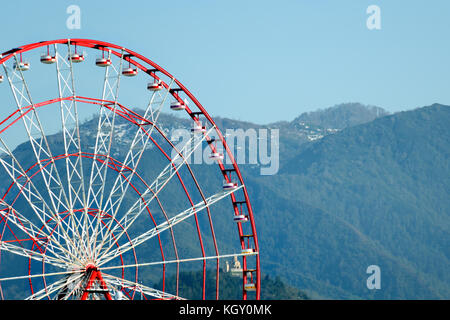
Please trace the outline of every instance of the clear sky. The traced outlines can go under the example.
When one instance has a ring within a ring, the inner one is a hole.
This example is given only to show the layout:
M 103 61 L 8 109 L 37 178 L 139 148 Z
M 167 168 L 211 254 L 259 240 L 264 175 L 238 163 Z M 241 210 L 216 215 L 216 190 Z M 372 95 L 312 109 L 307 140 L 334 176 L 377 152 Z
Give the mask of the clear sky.
M 281 0 L 277 1 L 251 0 L 92 1 L 47 1 L 3 2 L 0 9 L 2 13 L 0 40 L 0 52 L 27 43 L 62 38 L 91 38 L 119 44 L 145 55 L 167 70 L 184 84 L 199 100 L 212 116 L 221 116 L 261 123 L 268 123 L 280 120 L 291 120 L 303 112 L 329 107 L 342 102 L 358 102 L 382 107 L 392 112 L 438 103 L 450 104 L 450 47 L 449 43 L 450 25 L 450 0 L 421 1 L 409 0 Z M 66 27 L 67 6 L 77 4 L 81 10 L 81 30 L 71 30 Z M 365 24 L 369 16 L 366 12 L 369 5 L 377 5 L 380 9 L 381 30 L 369 30 Z

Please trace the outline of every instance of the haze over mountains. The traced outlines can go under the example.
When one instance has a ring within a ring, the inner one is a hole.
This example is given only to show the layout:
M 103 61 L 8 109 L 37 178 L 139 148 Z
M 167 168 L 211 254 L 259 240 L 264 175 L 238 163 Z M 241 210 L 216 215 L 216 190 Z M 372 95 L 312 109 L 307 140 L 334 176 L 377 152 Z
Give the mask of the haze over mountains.
M 436 104 L 414 110 L 390 114 L 382 108 L 347 102 L 318 112 L 303 113 L 293 120 L 264 125 L 216 117 L 215 121 L 221 130 L 241 128 L 245 129 L 256 128 L 279 129 L 279 171 L 274 175 L 261 176 L 258 164 L 239 164 L 254 210 L 260 248 L 262 273 L 282 278 L 289 285 L 305 291 L 311 298 L 354 299 L 450 299 L 450 199 L 449 195 L 450 185 L 450 107 Z M 192 122 L 163 113 L 158 121 L 165 132 L 178 128 L 190 128 Z M 381 271 L 381 290 L 367 289 L 367 268 L 371 265 L 378 265 Z M 125 128 L 119 124 L 115 152 L 120 153 L 120 145 L 126 145 L 131 138 Z M 200 164 L 201 174 L 205 179 L 218 172 L 216 167 Z M 158 160 L 143 161 L 146 173 L 161 165 Z M 220 215 L 214 224 L 218 238 L 226 239 L 228 234 L 220 229 Z M 83 124 L 83 134 L 89 135 L 90 129 L 96 123 L 94 119 Z M 23 144 L 14 151 L 24 157 L 27 153 L 27 145 Z

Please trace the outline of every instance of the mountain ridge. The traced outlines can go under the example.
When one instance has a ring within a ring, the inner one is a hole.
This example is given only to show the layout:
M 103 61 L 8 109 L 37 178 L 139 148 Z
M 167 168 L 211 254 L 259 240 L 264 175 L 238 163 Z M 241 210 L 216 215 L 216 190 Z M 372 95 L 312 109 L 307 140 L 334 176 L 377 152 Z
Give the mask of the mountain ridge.
M 397 221 L 403 221 L 406 217 L 402 212 L 409 209 L 417 218 L 411 217 L 404 221 L 411 225 L 411 231 L 401 233 L 407 238 L 412 234 L 419 235 L 435 247 L 428 247 L 419 241 L 411 242 L 417 245 L 416 250 L 407 250 L 405 246 L 401 246 L 408 254 L 402 258 L 401 251 L 395 251 L 394 247 L 389 248 L 390 256 L 401 257 L 406 265 L 410 265 L 414 259 L 413 268 L 419 268 L 418 281 L 423 290 L 428 291 L 421 284 L 426 277 L 425 273 L 431 268 L 435 270 L 436 274 L 426 287 L 439 287 L 440 292 L 424 294 L 424 298 L 430 295 L 438 298 L 449 297 L 448 278 L 444 274 L 445 268 L 433 267 L 427 262 L 424 266 L 420 255 L 427 252 L 423 258 L 432 261 L 441 261 L 442 265 L 449 266 L 448 256 L 449 252 L 445 245 L 448 234 L 448 220 L 444 216 L 439 219 L 439 214 L 429 209 L 425 211 L 423 203 L 419 207 L 414 203 L 427 200 L 413 198 L 419 193 L 415 190 L 420 186 L 420 192 L 429 192 L 424 187 L 430 185 L 426 179 L 417 186 L 412 182 L 407 183 L 411 171 L 403 172 L 404 161 L 392 167 L 387 163 L 386 168 L 372 160 L 368 163 L 363 162 L 372 159 L 357 145 L 363 146 L 377 141 L 377 135 L 385 136 L 384 143 L 387 151 L 392 147 L 396 152 L 384 152 L 382 144 L 376 146 L 381 158 L 394 154 L 397 160 L 408 159 L 409 164 L 405 167 L 415 169 L 418 174 L 416 167 L 426 167 L 429 171 L 427 152 L 416 152 L 413 147 L 399 150 L 395 149 L 404 147 L 404 139 L 410 135 L 414 138 L 417 131 L 425 137 L 420 145 L 428 146 L 431 139 L 441 136 L 443 141 L 441 148 L 434 158 L 442 162 L 442 170 L 448 173 L 448 133 L 446 129 L 449 107 L 436 104 L 431 106 L 395 114 L 375 120 L 369 123 L 351 127 L 312 143 L 282 164 L 279 174 L 273 177 L 271 184 L 278 186 L 272 192 L 277 192 L 281 185 L 282 192 L 276 197 L 299 198 L 311 205 L 325 211 L 350 212 L 344 215 L 347 221 L 357 229 L 364 227 L 361 231 L 373 240 L 376 233 L 367 234 L 367 231 L 376 229 L 376 224 L 367 223 L 369 219 L 358 213 L 371 188 L 383 190 L 383 183 L 387 189 L 395 187 L 390 195 L 388 191 L 379 195 L 384 200 L 373 208 L 380 213 L 372 215 L 375 220 L 384 215 L 381 210 L 387 210 L 391 206 L 394 211 L 402 214 L 392 215 L 396 226 L 401 228 Z M 444 208 L 448 208 L 444 188 L 439 193 Z M 416 226 L 414 220 L 430 212 L 430 218 L 422 217 L 420 226 Z M 434 228 L 435 235 L 429 239 L 430 235 L 422 229 Z M 391 127 L 404 131 L 402 136 L 396 131 L 386 130 L 391 122 Z M 438 181 L 448 186 L 448 180 L 445 174 Z M 364 181 L 370 178 L 379 185 L 374 187 Z M 338 203 L 346 202 L 354 205 L 346 209 Z M 393 235 L 390 230 L 383 235 L 394 240 Z M 380 243 L 384 236 L 379 236 L 377 241 L 384 249 L 386 244 Z M 396 184 L 397 175 L 401 181 L 405 180 L 405 184 Z M 348 175 L 345 186 L 339 181 Z M 397 199 L 397 195 L 406 195 L 406 200 Z M 256 196 L 256 203 L 265 197 Z M 380 126 L 379 132 L 373 130 L 374 126 Z M 344 163 L 339 167 L 339 159 L 343 159 Z M 359 194 L 360 190 L 366 190 L 363 196 Z M 421 125 L 425 128 L 421 130 L 415 129 Z M 434 223 L 436 218 L 441 223 Z M 400 296 L 407 294 L 405 290 Z M 440 210 L 441 215 L 446 210 Z M 442 286 L 440 282 L 448 284 Z M 425 118 L 428 122 L 422 123 Z M 410 279 L 409 283 L 415 282 Z M 414 154 L 415 158 L 409 156 Z M 318 193 L 321 197 L 317 198 Z
M 438 104 L 425 107 L 381 116 L 365 122 L 366 116 L 361 116 L 357 122 L 348 114 L 339 129 L 322 127 L 325 122 L 310 124 L 299 120 L 300 116 L 288 122 L 259 125 L 226 118 L 214 118 L 222 132 L 230 128 L 255 129 L 280 129 L 280 170 L 273 176 L 261 176 L 251 164 L 239 164 L 252 202 L 259 237 L 262 273 L 282 278 L 287 284 L 307 292 L 310 297 L 324 299 L 447 299 L 450 295 L 450 278 L 446 271 L 450 268 L 450 254 L 447 237 L 450 233 L 448 192 L 450 185 L 449 177 L 450 139 L 447 127 L 450 122 L 450 107 Z M 190 121 L 168 114 L 160 114 L 159 123 L 168 135 L 176 128 L 190 129 Z M 373 264 L 379 265 L 382 273 L 382 290 L 370 290 L 366 287 L 367 267 Z M 129 134 L 118 122 L 118 139 L 113 152 L 120 152 L 120 147 L 129 143 Z M 13 152 L 25 158 L 29 146 L 24 142 Z M 212 172 L 208 165 L 196 165 L 206 179 Z M 88 135 L 91 126 L 97 124 L 93 119 L 84 123 L 82 133 Z M 332 107 L 330 116 L 326 123 L 333 123 L 329 118 L 344 119 L 336 114 L 340 107 Z M 156 171 L 157 162 L 145 164 L 146 172 Z M 60 146 L 60 137 L 54 135 L 48 138 L 52 144 Z M 367 106 L 368 115 L 374 116 L 373 109 Z

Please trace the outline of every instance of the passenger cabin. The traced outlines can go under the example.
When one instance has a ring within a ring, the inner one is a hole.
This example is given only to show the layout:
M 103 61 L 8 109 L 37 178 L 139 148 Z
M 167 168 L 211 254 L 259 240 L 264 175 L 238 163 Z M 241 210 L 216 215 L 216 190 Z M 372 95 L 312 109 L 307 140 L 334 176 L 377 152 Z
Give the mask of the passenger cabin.
M 223 184 L 223 190 L 232 190 L 237 188 L 238 184 L 234 182 L 229 182 L 225 181 Z
M 244 285 L 244 289 L 247 291 L 256 291 L 256 284 L 254 283 L 247 283 L 245 284 Z
M 193 128 L 191 128 L 191 132 L 194 133 L 205 133 L 206 131 L 206 127 L 198 124 L 194 124 Z
M 111 65 L 112 63 L 111 59 L 102 57 L 101 58 L 97 58 L 95 63 L 96 65 L 97 66 L 102 67 L 106 67 Z
M 150 91 L 158 91 L 162 89 L 162 85 L 160 81 L 155 81 L 153 82 L 149 82 L 147 86 L 147 89 Z
M 236 223 L 243 222 L 247 222 L 248 220 L 248 218 L 244 215 L 242 214 L 238 214 L 240 215 L 235 215 L 233 218 L 234 222 L 238 222 Z
M 56 56 L 52 56 L 48 54 L 43 54 L 45 55 L 41 55 L 40 60 L 41 63 L 48 64 L 52 64 L 56 62 Z
M 21 62 L 14 62 L 14 66 L 13 64 L 14 69 L 22 71 L 26 71 L 29 70 L 30 67 L 30 63 L 29 62 L 25 62 L 19 61 Z
M 69 56 L 68 60 L 72 61 L 74 63 L 80 63 L 84 61 L 84 56 L 82 53 L 81 55 L 77 53 L 74 53 Z
M 210 159 L 217 160 L 223 160 L 224 156 L 222 153 L 216 152 L 212 152 L 210 155 Z
M 184 103 L 183 102 L 175 101 L 173 102 L 172 102 L 170 106 L 171 110 L 179 111 L 180 110 L 184 110 L 186 107 Z
M 127 68 L 122 71 L 122 75 L 129 77 L 132 77 L 137 75 L 138 74 L 138 70 L 137 68 L 133 68 L 129 67 L 130 68 Z
M 232 276 L 242 276 L 243 272 L 243 270 L 239 261 L 237 257 L 235 255 L 232 267 L 230 268 L 230 272 Z

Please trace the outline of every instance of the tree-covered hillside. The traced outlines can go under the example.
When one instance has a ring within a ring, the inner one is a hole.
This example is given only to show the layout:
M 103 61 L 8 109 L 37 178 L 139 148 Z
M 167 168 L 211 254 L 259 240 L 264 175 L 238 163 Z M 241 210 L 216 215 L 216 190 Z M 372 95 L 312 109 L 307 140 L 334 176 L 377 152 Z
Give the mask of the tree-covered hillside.
M 283 281 L 278 277 L 272 277 L 268 275 L 263 275 L 261 281 L 261 299 L 266 300 L 305 300 L 309 297 L 300 290 L 295 288 Z M 179 291 L 180 296 L 190 299 L 202 299 L 202 290 L 203 276 L 201 271 L 180 272 L 179 280 L 180 284 Z M 237 300 L 242 299 L 242 277 L 237 277 L 225 272 L 220 272 L 219 293 L 219 299 L 224 300 Z M 215 299 L 216 295 L 216 279 L 215 272 L 207 272 L 205 285 L 206 291 L 205 295 L 206 299 Z M 173 276 L 166 279 L 166 290 L 169 292 L 175 292 L 176 278 Z M 156 286 L 156 288 L 162 289 L 162 280 Z M 250 291 L 248 299 L 255 298 Z
M 369 123 L 347 128 L 335 134 L 327 136 L 300 149 L 295 156 L 285 157 L 280 153 L 281 170 L 277 175 L 268 177 L 256 176 L 246 177 L 256 211 L 262 249 L 266 248 L 269 252 L 262 252 L 263 265 L 275 273 L 285 277 L 302 288 L 315 292 L 320 296 L 336 298 L 428 299 L 450 298 L 450 278 L 447 271 L 450 267 L 450 199 L 449 195 L 450 185 L 449 163 L 450 155 L 450 107 L 438 105 L 382 117 Z M 382 277 L 382 290 L 368 290 L 366 286 L 366 268 L 373 264 L 380 266 Z

